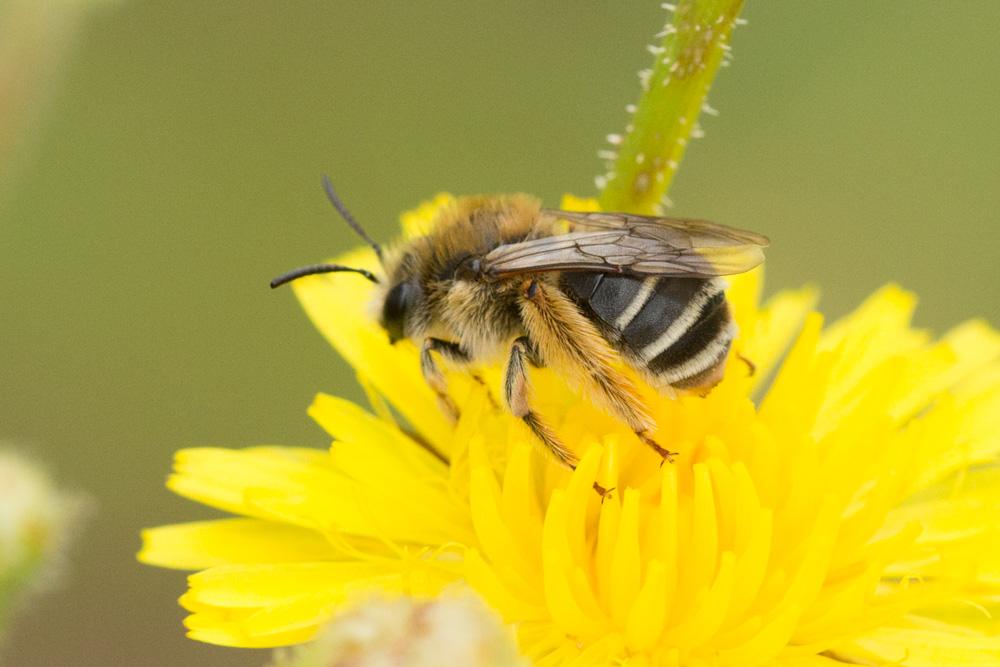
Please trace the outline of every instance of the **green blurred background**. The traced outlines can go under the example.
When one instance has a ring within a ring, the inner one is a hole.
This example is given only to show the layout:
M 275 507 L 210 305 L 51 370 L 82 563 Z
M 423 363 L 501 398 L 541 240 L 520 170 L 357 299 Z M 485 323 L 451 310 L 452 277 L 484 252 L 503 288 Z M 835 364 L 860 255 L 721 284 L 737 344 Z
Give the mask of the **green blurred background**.
M 271 293 L 265 283 L 278 272 L 326 257 L 357 242 L 323 197 L 318 175 L 328 171 L 351 208 L 378 239 L 393 236 L 398 212 L 441 190 L 463 193 L 529 190 L 554 205 L 563 191 L 591 194 L 603 137 L 626 124 L 625 104 L 637 98 L 637 71 L 651 60 L 644 47 L 665 21 L 657 2 L 513 3 L 446 1 L 427 3 L 185 2 L 119 0 L 89 14 L 74 42 L 60 34 L 66 55 L 45 111 L 37 108 L 1 173 L 0 196 L 0 435 L 47 463 L 65 486 L 88 491 L 98 503 L 64 563 L 61 585 L 22 614 L 8 641 L 5 665 L 259 665 L 267 655 L 201 645 L 184 639 L 176 598 L 184 589 L 184 574 L 142 567 L 134 561 L 140 527 L 213 515 L 163 489 L 173 450 L 190 444 L 328 444 L 303 410 L 319 389 L 361 398 L 349 371 L 311 328 L 288 290 Z M 722 71 L 710 99 L 722 116 L 702 118 L 707 137 L 692 144 L 671 193 L 678 215 L 696 215 L 765 232 L 774 239 L 769 258 L 769 290 L 811 282 L 822 286 L 824 310 L 839 315 L 887 280 L 898 281 L 921 294 L 918 322 L 939 331 L 973 314 L 1000 324 L 1000 215 L 1000 4 L 993 0 L 885 2 L 751 2 L 734 40 L 735 65 Z

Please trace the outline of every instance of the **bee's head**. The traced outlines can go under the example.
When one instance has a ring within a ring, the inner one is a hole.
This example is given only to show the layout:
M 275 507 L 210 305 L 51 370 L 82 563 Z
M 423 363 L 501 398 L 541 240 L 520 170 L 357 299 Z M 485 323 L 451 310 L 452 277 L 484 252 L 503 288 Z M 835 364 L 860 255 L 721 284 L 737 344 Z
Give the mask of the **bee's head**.
M 415 278 L 396 283 L 386 293 L 379 316 L 380 325 L 385 329 L 388 334 L 390 342 L 394 343 L 406 337 L 407 325 L 421 297 L 422 290 Z

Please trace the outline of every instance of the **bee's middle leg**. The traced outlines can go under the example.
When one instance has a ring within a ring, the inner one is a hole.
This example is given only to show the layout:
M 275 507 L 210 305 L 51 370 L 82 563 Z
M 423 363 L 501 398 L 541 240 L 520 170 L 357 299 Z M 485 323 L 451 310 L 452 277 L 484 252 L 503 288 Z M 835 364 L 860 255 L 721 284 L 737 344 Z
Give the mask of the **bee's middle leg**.
M 471 362 L 471 356 L 458 343 L 435 338 L 426 338 L 422 345 L 420 361 L 421 371 L 424 379 L 434 392 L 443 411 L 456 422 L 461 414 L 447 391 L 447 383 L 445 378 L 434 358 L 433 353 L 437 352 L 450 361 L 458 363 L 467 363 Z
M 529 402 L 530 387 L 527 375 L 526 364 L 540 365 L 535 348 L 527 337 L 520 337 L 514 341 L 506 368 L 503 391 L 506 402 L 512 414 L 525 422 L 533 432 L 561 463 L 574 469 L 578 461 L 577 456 L 561 442 L 550 428 L 531 408 Z

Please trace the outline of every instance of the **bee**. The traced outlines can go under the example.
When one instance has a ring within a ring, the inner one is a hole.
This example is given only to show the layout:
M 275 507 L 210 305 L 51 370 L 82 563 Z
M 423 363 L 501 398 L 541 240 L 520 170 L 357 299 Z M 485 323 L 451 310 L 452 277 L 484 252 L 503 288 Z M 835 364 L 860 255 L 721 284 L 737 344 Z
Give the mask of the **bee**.
M 639 439 L 669 461 L 673 454 L 653 439 L 655 424 L 623 365 L 629 367 L 658 391 L 671 396 L 676 389 L 707 391 L 721 379 L 736 329 L 726 298 L 723 276 L 745 272 L 762 263 L 767 237 L 701 220 L 645 216 L 608 212 L 574 212 L 542 208 L 538 199 L 524 194 L 462 197 L 445 208 L 426 236 L 414 238 L 386 252 L 356 222 L 324 176 L 327 195 L 344 220 L 372 247 L 381 264 L 381 276 L 356 268 L 332 264 L 311 265 L 285 274 L 271 281 L 272 288 L 306 275 L 343 271 L 357 272 L 377 285 L 375 304 L 378 320 L 392 343 L 408 338 L 419 346 L 421 373 L 446 411 L 458 417 L 437 359 L 463 366 L 498 361 L 505 365 L 501 394 L 509 411 L 524 422 L 560 463 L 574 468 L 578 459 L 531 406 L 529 368 L 549 366 L 586 391 L 592 401 L 628 425 Z

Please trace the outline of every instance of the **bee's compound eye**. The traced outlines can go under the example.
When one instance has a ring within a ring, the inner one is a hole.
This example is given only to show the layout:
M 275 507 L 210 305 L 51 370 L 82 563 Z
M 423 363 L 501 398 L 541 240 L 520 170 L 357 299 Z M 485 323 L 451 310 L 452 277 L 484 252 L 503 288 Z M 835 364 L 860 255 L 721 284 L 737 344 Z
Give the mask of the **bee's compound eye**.
M 388 334 L 392 343 L 405 338 L 405 323 L 409 312 L 415 304 L 419 294 L 419 287 L 410 282 L 402 282 L 391 288 L 386 297 L 383 307 L 381 324 Z

